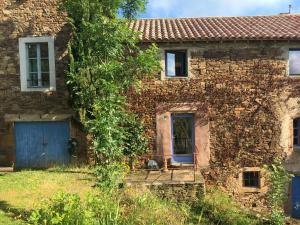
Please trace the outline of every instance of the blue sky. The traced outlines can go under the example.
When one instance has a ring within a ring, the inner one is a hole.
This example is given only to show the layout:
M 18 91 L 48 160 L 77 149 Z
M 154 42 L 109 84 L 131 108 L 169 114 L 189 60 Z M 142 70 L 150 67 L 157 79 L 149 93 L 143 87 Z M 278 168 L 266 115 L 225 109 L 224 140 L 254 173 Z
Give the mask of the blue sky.
M 288 12 L 288 5 L 291 4 L 293 13 L 300 13 L 300 0 L 149 0 L 146 13 L 142 14 L 139 18 L 156 18 L 160 17 L 162 18 L 185 17 L 217 16 L 232 16 L 255 15 L 270 15 Z

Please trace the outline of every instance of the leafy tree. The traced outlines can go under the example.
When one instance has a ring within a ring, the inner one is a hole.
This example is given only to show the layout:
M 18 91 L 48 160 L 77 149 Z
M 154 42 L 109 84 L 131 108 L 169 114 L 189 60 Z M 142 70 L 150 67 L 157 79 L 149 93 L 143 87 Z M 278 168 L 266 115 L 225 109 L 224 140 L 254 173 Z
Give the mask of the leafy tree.
M 93 142 L 97 167 L 96 169 L 100 185 L 105 186 L 113 186 L 119 177 L 123 167 L 124 158 L 127 154 L 132 155 L 146 150 L 145 139 L 139 121 L 126 109 L 126 98 L 123 93 L 129 88 L 136 85 L 141 79 L 152 74 L 159 68 L 157 48 L 153 45 L 147 48 L 141 48 L 138 44 L 140 35 L 129 28 L 129 24 L 145 7 L 145 0 L 63 0 L 64 7 L 68 14 L 70 23 L 73 29 L 73 35 L 69 45 L 70 63 L 68 77 L 68 83 L 75 108 L 78 112 L 82 122 L 93 137 Z M 138 133 L 132 135 L 133 130 Z

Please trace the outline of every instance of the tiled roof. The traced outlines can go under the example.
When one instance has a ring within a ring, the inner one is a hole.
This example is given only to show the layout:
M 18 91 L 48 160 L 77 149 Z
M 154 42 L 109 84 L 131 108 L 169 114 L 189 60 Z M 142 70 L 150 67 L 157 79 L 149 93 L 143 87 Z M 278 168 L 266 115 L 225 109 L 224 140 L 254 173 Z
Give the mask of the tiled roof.
M 166 42 L 189 41 L 214 40 L 293 40 L 297 39 L 300 40 L 300 14 L 283 14 L 285 15 L 263 16 L 226 17 L 211 17 L 189 18 L 161 19 L 142 19 L 131 22 L 130 27 L 137 31 L 141 32 L 141 42 Z

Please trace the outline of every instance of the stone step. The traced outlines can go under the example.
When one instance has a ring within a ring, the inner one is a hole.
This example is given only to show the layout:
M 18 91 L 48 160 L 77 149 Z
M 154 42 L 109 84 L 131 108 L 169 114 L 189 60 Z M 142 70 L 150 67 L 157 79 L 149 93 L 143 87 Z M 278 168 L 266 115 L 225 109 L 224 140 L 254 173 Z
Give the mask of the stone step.
M 0 172 L 13 172 L 14 171 L 13 167 L 0 167 Z

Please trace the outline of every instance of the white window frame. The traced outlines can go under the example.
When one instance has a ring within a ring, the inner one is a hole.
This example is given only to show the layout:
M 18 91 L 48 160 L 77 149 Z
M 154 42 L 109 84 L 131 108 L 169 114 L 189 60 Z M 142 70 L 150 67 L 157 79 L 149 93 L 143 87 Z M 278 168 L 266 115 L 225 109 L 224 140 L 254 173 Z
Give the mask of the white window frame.
M 20 68 L 20 75 L 21 87 L 21 91 L 25 92 L 40 91 L 48 92 L 49 91 L 56 91 L 56 83 L 55 62 L 55 56 L 54 41 L 54 37 L 46 36 L 42 36 L 44 37 L 31 37 L 19 38 L 19 46 Z M 27 57 L 27 53 L 26 44 L 30 44 L 31 43 L 48 43 L 49 65 L 49 87 L 28 87 L 27 79 L 28 79 L 29 66 L 27 62 L 28 61 Z

